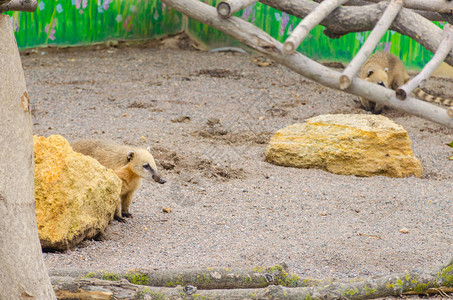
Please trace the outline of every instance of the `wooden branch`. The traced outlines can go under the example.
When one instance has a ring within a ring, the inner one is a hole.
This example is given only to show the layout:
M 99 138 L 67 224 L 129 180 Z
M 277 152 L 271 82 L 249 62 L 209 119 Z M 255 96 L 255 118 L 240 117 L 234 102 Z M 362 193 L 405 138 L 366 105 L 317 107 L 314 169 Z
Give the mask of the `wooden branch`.
M 10 0 L 12 1 L 7 1 L 7 3 L 2 5 L 0 3 L 0 14 L 7 11 L 18 11 L 33 12 L 36 10 L 37 4 L 37 0 Z
M 438 12 L 451 13 L 453 10 L 453 2 L 449 0 L 428 0 L 430 1 L 422 0 L 406 0 L 404 7 L 412 9 L 419 10 Z M 366 1 L 375 3 L 384 2 L 387 0 L 364 0 Z
M 390 26 L 402 8 L 403 6 L 404 0 L 391 0 L 388 6 L 360 50 L 359 51 L 345 69 L 339 79 L 340 90 L 341 88 L 343 90 L 349 87 L 352 82 L 352 78 L 358 73 L 361 67 L 372 53 L 383 36 L 387 31 Z
M 277 62 L 300 74 L 321 84 L 332 88 L 339 89 L 339 81 L 340 73 L 312 60 L 297 52 L 291 55 L 283 55 L 282 49 L 283 45 L 263 31 L 252 24 L 236 17 L 231 17 L 227 19 L 222 19 L 217 17 L 216 9 L 202 2 L 195 0 L 163 0 L 165 3 L 190 17 L 213 27 L 231 36 L 240 42 L 270 57 Z M 447 127 L 453 128 L 453 119 L 448 116 L 446 109 L 418 99 L 409 97 L 406 101 L 401 101 L 396 98 L 394 91 L 358 78 L 354 78 L 350 87 L 344 91 L 357 95 L 396 109 L 425 118 L 443 125 Z
M 222 0 L 217 6 L 217 11 L 219 16 L 223 18 L 227 18 L 239 11 L 250 6 L 251 5 L 257 2 L 257 0 Z
M 313 28 L 335 9 L 349 0 L 325 0 L 318 6 L 299 23 L 284 43 L 283 50 L 285 54 L 290 54 L 294 53 L 305 38 Z
M 407 95 L 411 93 L 414 89 L 423 84 L 431 75 L 443 61 L 448 54 L 453 48 L 453 26 L 447 23 L 444 28 L 444 33 L 445 35 L 439 47 L 432 58 L 425 66 L 419 74 L 402 86 L 396 90 L 396 96 L 401 100 L 406 99 Z
M 327 28 L 323 32 L 331 38 L 338 38 L 350 32 L 371 31 L 387 6 L 385 1 L 380 3 L 357 7 L 353 6 L 343 6 L 336 9 L 323 20 L 319 23 Z M 411 10 L 403 8 L 400 12 L 390 28 L 391 29 L 408 36 L 418 42 L 428 50 L 434 53 L 438 47 L 442 39 L 442 30 L 434 24 L 428 20 Z M 320 4 L 314 2 L 306 1 L 276 0 L 259 0 L 262 3 L 300 18 L 304 18 L 306 16 Z M 445 62 L 453 66 L 453 54 L 451 51 L 449 55 L 446 59 Z
M 444 17 L 444 15 L 436 12 L 431 11 L 417 10 L 413 10 L 413 11 L 427 19 L 431 21 L 448 21 L 448 18 Z M 370 2 L 368 2 L 364 0 L 351 0 L 344 4 L 346 6 L 359 6 L 370 5 Z
M 120 273 L 106 271 L 90 272 L 83 270 L 50 270 L 49 275 L 59 277 L 67 277 L 67 276 L 92 279 L 103 279 L 119 281 L 126 280 L 132 283 L 138 283 L 150 286 L 165 287 L 175 287 L 179 285 L 191 285 L 196 286 L 200 289 L 218 289 L 241 288 L 260 288 L 265 287 L 271 284 L 279 284 L 285 281 L 287 273 L 284 267 L 278 265 L 270 268 L 250 268 L 246 269 L 216 268 L 191 269 L 179 271 L 172 270 L 158 271 L 142 269 Z
M 59 299 L 69 299 L 87 297 L 99 299 L 133 299 L 149 297 L 163 299 L 183 298 L 232 299 L 243 299 L 247 298 L 262 299 L 304 299 L 311 298 L 330 299 L 335 298 L 366 299 L 396 296 L 403 294 L 419 294 L 448 292 L 452 290 L 453 263 L 448 265 L 436 272 L 409 271 L 401 273 L 375 277 L 348 279 L 335 279 L 317 280 L 302 278 L 288 273 L 280 266 L 268 268 L 254 268 L 246 271 L 250 274 L 266 272 L 274 274 L 278 280 L 262 283 L 258 288 L 251 280 L 243 280 L 242 276 L 243 270 L 229 270 L 226 276 L 208 275 L 213 269 L 209 268 L 201 270 L 184 271 L 146 272 L 127 277 L 120 274 L 104 272 L 101 279 L 91 275 L 100 273 L 75 271 L 51 271 L 50 275 L 54 288 Z M 174 282 L 162 284 L 167 280 L 158 276 L 163 275 L 167 278 L 175 278 Z M 190 282 L 181 281 L 181 273 L 187 278 L 193 278 Z M 228 268 L 216 268 L 214 272 L 226 270 Z M 213 284 L 209 283 L 212 278 L 218 281 Z M 151 282 L 158 282 L 159 286 L 153 286 Z M 237 280 L 232 280 L 238 275 Z

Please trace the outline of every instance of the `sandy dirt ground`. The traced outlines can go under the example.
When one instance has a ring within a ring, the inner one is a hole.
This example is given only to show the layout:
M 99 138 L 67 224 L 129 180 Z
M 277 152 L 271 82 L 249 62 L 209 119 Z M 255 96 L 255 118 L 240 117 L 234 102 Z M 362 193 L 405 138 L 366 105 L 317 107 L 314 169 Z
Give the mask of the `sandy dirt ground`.
M 138 146 L 151 146 L 167 183 L 144 182 L 131 207 L 132 218 L 126 223 L 112 222 L 104 238 L 99 241 L 85 241 L 75 249 L 62 253 L 44 253 L 48 268 L 81 268 L 93 270 L 125 270 L 143 267 L 156 270 L 221 266 L 226 267 L 270 266 L 285 262 L 291 272 L 306 277 L 349 277 L 385 274 L 414 268 L 431 269 L 445 264 L 453 257 L 453 161 L 447 160 L 453 151 L 447 144 L 453 140 L 453 131 L 429 121 L 386 108 L 383 114 L 406 128 L 410 136 L 414 152 L 423 164 L 424 176 L 398 179 L 379 176 L 368 178 L 335 175 L 319 170 L 278 167 L 264 162 L 264 152 L 267 142 L 276 130 L 319 114 L 352 113 L 366 113 L 360 107 L 357 97 L 321 86 L 277 64 L 257 63 L 255 56 L 238 53 L 215 53 L 181 49 L 143 47 L 95 48 L 87 49 L 61 50 L 40 49 L 24 52 L 22 57 L 29 93 L 32 100 L 34 133 L 46 136 L 57 134 L 71 140 L 85 138 L 113 139 L 118 142 Z M 437 79 L 428 81 L 427 90 L 439 95 L 453 96 L 453 81 L 449 79 Z M 399 232 L 403 227 L 409 229 L 407 234 Z M 171 208 L 171 213 L 163 213 L 163 208 Z

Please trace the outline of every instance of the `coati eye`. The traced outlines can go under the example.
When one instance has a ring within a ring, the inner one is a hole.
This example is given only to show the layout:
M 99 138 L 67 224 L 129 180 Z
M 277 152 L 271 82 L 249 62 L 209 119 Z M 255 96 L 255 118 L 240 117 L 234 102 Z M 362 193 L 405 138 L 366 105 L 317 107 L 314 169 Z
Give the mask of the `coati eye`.
M 381 81 L 377 83 L 379 84 L 378 85 L 384 86 L 385 88 L 385 84 Z
M 148 169 L 150 169 L 150 167 L 149 163 L 145 163 L 144 165 L 143 163 L 143 168 Z

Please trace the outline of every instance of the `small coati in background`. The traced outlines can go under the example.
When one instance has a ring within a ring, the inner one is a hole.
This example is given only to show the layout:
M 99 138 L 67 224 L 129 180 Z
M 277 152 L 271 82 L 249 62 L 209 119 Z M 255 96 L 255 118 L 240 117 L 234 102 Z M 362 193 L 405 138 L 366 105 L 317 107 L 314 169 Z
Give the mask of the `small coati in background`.
M 396 56 L 387 52 L 377 52 L 368 59 L 361 69 L 360 77 L 365 80 L 371 82 L 384 86 L 393 90 L 396 90 L 410 79 L 410 77 L 401 60 Z M 447 106 L 453 106 L 453 99 L 432 96 L 421 89 L 417 88 L 413 92 L 417 97 L 428 102 L 436 103 Z M 382 104 L 376 103 L 362 97 L 361 100 L 362 105 L 365 109 L 374 113 L 381 113 L 384 107 Z
M 118 201 L 115 216 L 116 220 L 123 222 L 125 221 L 124 217 L 133 217 L 129 211 L 135 191 L 139 188 L 142 178 L 155 181 L 161 184 L 166 182 L 160 175 L 158 171 L 153 157 L 148 149 L 133 147 L 124 145 L 120 145 L 112 141 L 93 140 L 89 139 L 85 140 L 81 140 L 70 143 L 74 151 L 84 154 L 98 160 L 100 164 L 107 168 L 112 169 L 122 181 L 122 187 L 120 197 L 120 201 Z

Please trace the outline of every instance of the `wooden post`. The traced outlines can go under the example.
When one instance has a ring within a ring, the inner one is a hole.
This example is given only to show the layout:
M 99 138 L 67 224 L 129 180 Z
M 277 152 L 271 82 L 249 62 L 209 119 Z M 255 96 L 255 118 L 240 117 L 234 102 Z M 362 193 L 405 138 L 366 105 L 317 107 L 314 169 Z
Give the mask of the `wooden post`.
M 283 48 L 284 54 L 290 54 L 294 53 L 305 38 L 313 28 L 317 25 L 328 15 L 335 9 L 339 6 L 349 1 L 350 0 L 325 0 L 318 6 L 299 23 L 284 43 Z
M 340 88 L 343 90 L 350 86 L 353 77 L 357 74 L 361 67 L 366 61 L 376 47 L 382 37 L 386 32 L 391 25 L 393 21 L 397 16 L 399 12 L 403 6 L 404 0 L 392 0 L 388 6 L 380 19 L 372 31 L 362 47 L 345 69 L 342 74 L 339 80 Z
M 229 17 L 238 11 L 248 7 L 249 6 L 257 2 L 257 0 L 222 0 L 217 6 L 217 11 L 219 16 L 223 18 L 227 18 Z
M 402 86 L 396 90 L 396 96 L 401 100 L 406 99 L 407 95 L 411 93 L 414 89 L 421 85 L 425 80 L 431 76 L 431 75 L 444 60 L 449 53 L 453 47 L 453 26 L 447 23 L 444 28 L 444 32 L 445 36 L 431 60 L 428 62 L 419 74 Z

